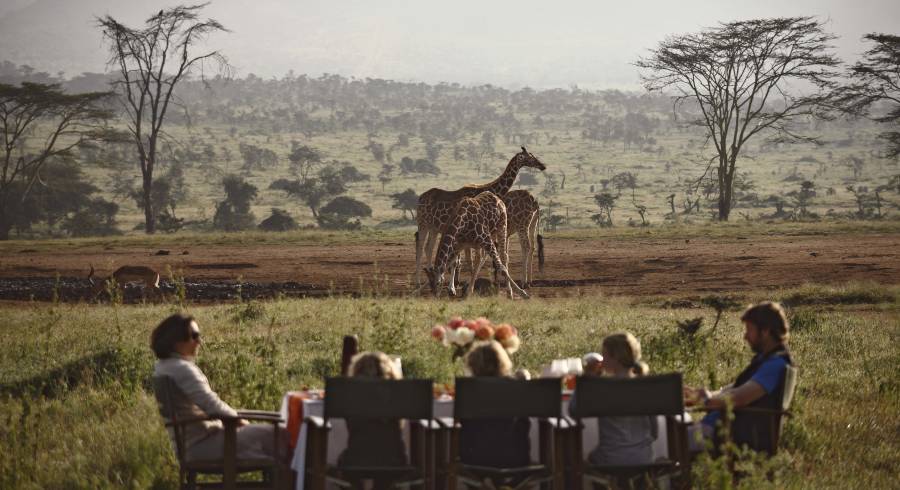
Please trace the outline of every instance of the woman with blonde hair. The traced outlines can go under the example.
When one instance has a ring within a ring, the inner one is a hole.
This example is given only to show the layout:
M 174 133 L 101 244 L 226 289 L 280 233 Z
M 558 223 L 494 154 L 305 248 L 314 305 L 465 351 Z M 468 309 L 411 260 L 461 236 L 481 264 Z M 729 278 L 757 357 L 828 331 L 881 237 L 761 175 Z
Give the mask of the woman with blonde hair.
M 509 419 L 478 419 L 461 421 L 460 439 L 460 458 L 463 463 L 472 465 L 508 468 L 526 466 L 530 463 L 530 420 L 526 418 L 513 418 Z M 500 343 L 494 340 L 476 343 L 465 357 L 466 370 L 474 377 L 511 377 L 514 373 L 513 365 L 506 351 Z
M 654 457 L 652 447 L 653 441 L 657 438 L 658 430 L 655 417 L 648 416 L 598 417 L 598 446 L 589 454 L 589 459 L 593 464 L 604 465 L 640 465 L 652 463 Z M 629 332 L 621 332 L 606 336 L 602 342 L 602 375 L 619 378 L 632 378 L 649 374 L 649 367 L 641 358 L 641 346 L 637 338 Z M 571 413 L 576 403 L 574 395 L 569 407 Z
M 362 421 L 346 420 L 349 435 L 347 448 L 339 455 L 338 466 L 405 466 L 408 462 L 400 424 L 391 420 L 368 420 Z M 353 357 L 349 369 L 349 376 L 393 380 L 400 379 L 401 375 L 397 371 L 393 362 L 387 355 L 381 352 L 363 352 Z M 387 482 L 375 481 L 375 489 L 387 488 Z

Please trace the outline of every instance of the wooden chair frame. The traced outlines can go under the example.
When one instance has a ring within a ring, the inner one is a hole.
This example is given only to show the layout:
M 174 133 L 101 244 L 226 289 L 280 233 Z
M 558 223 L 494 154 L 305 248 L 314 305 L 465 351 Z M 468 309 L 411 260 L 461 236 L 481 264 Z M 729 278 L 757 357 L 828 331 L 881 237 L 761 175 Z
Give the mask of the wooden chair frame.
M 519 489 L 539 484 L 557 489 L 563 489 L 562 461 L 558 459 L 560 452 L 553 449 L 561 443 L 556 437 L 559 433 L 553 430 L 553 424 L 562 420 L 561 405 L 561 387 L 558 379 L 520 380 L 509 378 L 468 377 L 456 379 L 454 414 L 453 420 L 441 420 L 444 429 L 437 444 L 440 488 L 446 483 L 448 489 L 455 490 L 459 481 L 481 489 L 485 478 L 503 480 L 516 477 L 523 478 L 514 488 Z M 485 418 L 513 418 L 517 417 L 538 418 L 539 448 L 539 463 L 522 467 L 510 468 L 499 468 L 462 464 L 459 454 L 459 436 L 462 420 Z
M 783 432 L 785 420 L 793 415 L 790 409 L 796 389 L 798 377 L 798 369 L 794 366 L 789 365 L 785 367 L 784 379 L 782 384 L 778 409 L 773 409 L 757 407 L 744 407 L 731 410 L 732 414 L 748 413 L 768 415 L 770 441 L 772 442 L 772 446 L 768 452 L 770 456 L 774 456 L 777 452 L 780 442 L 780 438 Z M 701 408 L 691 410 L 698 412 L 725 411 L 721 410 L 712 410 Z
M 158 406 L 167 428 L 172 428 L 175 434 L 175 450 L 179 468 L 179 487 L 184 490 L 191 490 L 197 488 L 222 488 L 228 490 L 239 488 L 246 489 L 276 489 L 285 487 L 289 479 L 289 470 L 276 459 L 237 459 L 237 433 L 238 423 L 242 419 L 273 424 L 273 447 L 278 449 L 278 425 L 284 422 L 278 412 L 247 410 L 239 410 L 237 417 L 214 416 L 196 417 L 178 417 L 176 412 L 172 409 L 172 393 L 179 389 L 174 381 L 169 376 L 153 376 L 153 383 Z M 187 461 L 184 428 L 189 424 L 211 420 L 220 420 L 224 427 L 223 460 L 213 460 Z M 256 471 L 263 471 L 263 480 L 237 482 L 237 474 Z M 222 474 L 222 482 L 196 482 L 197 474 Z
M 689 484 L 689 476 L 686 472 L 688 453 L 686 424 L 678 423 L 684 412 L 682 389 L 682 377 L 680 372 L 662 375 L 623 379 L 603 377 L 579 377 L 576 381 L 575 395 L 576 405 L 571 425 L 567 428 L 561 428 L 568 448 L 570 465 L 569 471 L 571 480 L 569 487 L 579 489 L 583 487 L 584 478 L 615 487 L 614 481 L 619 478 L 634 478 L 643 475 L 658 477 L 667 475 L 676 476 L 673 488 L 686 488 Z M 582 419 L 587 418 L 621 416 L 643 416 L 665 416 L 669 458 L 646 465 L 595 465 L 585 461 L 582 448 L 583 424 Z
M 375 478 L 384 478 L 392 481 L 392 486 L 419 486 L 427 490 L 434 489 L 434 436 L 438 427 L 433 418 L 433 384 L 431 380 L 387 380 L 339 377 L 326 379 L 325 417 L 306 416 L 304 420 L 308 428 L 306 468 L 309 486 L 312 490 L 324 490 L 328 482 L 347 488 L 362 488 L 363 481 Z M 409 448 L 410 465 L 401 467 L 337 466 L 328 465 L 327 461 L 329 433 L 331 429 L 330 418 L 408 420 L 410 435 Z

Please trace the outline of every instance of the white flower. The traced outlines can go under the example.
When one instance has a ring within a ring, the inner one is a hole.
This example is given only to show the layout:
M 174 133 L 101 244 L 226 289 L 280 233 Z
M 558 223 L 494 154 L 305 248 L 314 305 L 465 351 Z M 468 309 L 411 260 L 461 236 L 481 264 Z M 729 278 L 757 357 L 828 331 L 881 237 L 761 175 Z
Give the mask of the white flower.
M 455 341 L 457 337 L 457 330 L 451 329 L 447 329 L 443 337 L 442 342 L 445 347 L 451 346 Z
M 464 346 L 470 343 L 474 340 L 475 335 L 474 331 L 466 327 L 459 327 L 455 332 L 455 336 L 454 341 L 457 345 Z
M 516 352 L 520 346 L 520 340 L 518 336 L 512 336 L 500 342 L 503 347 L 504 347 L 508 354 L 512 354 Z

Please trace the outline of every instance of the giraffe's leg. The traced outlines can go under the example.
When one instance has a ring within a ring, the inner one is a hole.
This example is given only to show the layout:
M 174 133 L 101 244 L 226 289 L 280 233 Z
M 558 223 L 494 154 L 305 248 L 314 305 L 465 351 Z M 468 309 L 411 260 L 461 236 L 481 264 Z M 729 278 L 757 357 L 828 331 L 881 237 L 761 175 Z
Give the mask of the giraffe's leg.
M 423 285 L 421 281 L 421 274 L 423 254 L 425 245 L 425 240 L 428 235 L 428 230 L 420 225 L 416 233 L 416 255 L 415 280 L 417 288 L 421 289 Z
M 451 262 L 451 268 L 450 277 L 449 281 L 448 288 L 450 292 L 453 296 L 457 296 L 456 287 L 458 284 L 458 280 L 460 271 L 461 263 L 461 257 L 457 254 Z
M 424 259 L 427 263 L 431 263 L 434 259 L 434 249 L 437 241 L 438 235 L 438 230 L 434 229 L 430 229 L 427 234 L 427 241 L 425 247 L 424 253 L 425 253 Z
M 507 220 L 502 220 L 498 228 L 497 237 L 497 241 L 499 249 L 499 255 L 505 268 L 509 263 L 509 240 Z M 499 282 L 500 278 L 496 277 L 498 272 L 499 271 L 495 270 L 495 282 L 499 290 Z
M 470 281 L 467 287 L 466 297 L 471 297 L 474 292 L 474 285 L 479 275 L 480 271 L 487 259 L 487 255 L 478 250 L 475 255 L 477 259 L 477 266 L 473 267 Z
M 534 255 L 537 245 L 536 237 L 538 225 L 539 211 L 536 210 L 533 214 L 531 219 L 528 224 L 527 235 L 530 247 L 527 273 L 529 281 L 534 281 L 533 266 L 534 268 Z
M 528 230 L 518 230 L 520 246 L 522 255 L 523 278 L 522 287 L 528 287 L 530 266 L 532 258 L 532 249 L 528 237 Z
M 510 299 L 513 297 L 513 290 L 515 292 L 524 298 L 529 298 L 529 295 L 516 284 L 510 276 L 508 271 L 501 261 L 499 254 L 495 248 L 491 247 L 490 253 L 494 263 L 494 267 L 507 279 L 507 288 Z

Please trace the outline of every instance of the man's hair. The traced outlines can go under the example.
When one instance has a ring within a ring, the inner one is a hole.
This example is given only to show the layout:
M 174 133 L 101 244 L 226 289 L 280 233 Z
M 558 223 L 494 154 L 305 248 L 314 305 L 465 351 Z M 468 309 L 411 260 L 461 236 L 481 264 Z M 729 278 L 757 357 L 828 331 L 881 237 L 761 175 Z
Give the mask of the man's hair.
M 465 358 L 466 363 L 473 376 L 510 376 L 513 370 L 513 366 L 506 351 L 499 342 L 493 340 L 476 343 Z
M 188 340 L 191 334 L 191 322 L 195 321 L 192 316 L 176 313 L 166 318 L 152 331 L 150 342 L 151 348 L 158 359 L 168 358 L 175 350 L 175 343 Z
M 783 342 L 787 340 L 789 336 L 789 323 L 782 305 L 776 302 L 763 302 L 758 304 L 750 306 L 741 316 L 741 321 L 747 322 L 751 323 L 761 330 L 768 330 L 774 339 Z
M 387 355 L 382 352 L 363 352 L 353 357 L 349 370 L 350 377 L 367 377 L 394 380 L 402 377 L 397 371 L 393 362 Z

